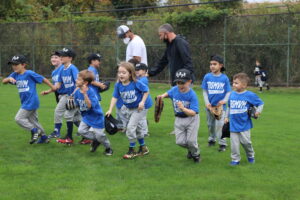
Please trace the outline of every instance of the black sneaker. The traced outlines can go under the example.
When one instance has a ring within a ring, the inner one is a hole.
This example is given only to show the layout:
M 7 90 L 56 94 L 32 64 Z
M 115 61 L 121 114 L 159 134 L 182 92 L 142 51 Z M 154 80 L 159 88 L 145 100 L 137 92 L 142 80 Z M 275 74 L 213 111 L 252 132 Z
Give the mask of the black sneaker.
M 213 141 L 209 141 L 208 144 L 209 147 L 214 146 L 215 146 L 215 143 L 217 142 Z
M 189 150 L 186 156 L 188 160 L 189 159 L 192 159 L 193 158 L 191 152 Z
M 29 143 L 32 144 L 33 144 L 38 140 L 39 136 L 41 133 L 42 132 L 38 129 L 37 131 L 33 133 L 32 131 L 31 135 L 32 133 L 31 139 Z
M 101 143 L 96 140 L 93 140 L 93 142 L 91 144 L 90 152 L 95 152 L 100 144 Z
M 149 150 L 147 146 L 143 145 L 145 146 L 140 146 L 138 151 L 137 155 L 141 156 L 149 154 Z
M 136 157 L 137 155 L 137 154 L 134 149 L 133 147 L 129 147 L 129 151 L 122 157 L 125 159 L 132 159 Z
M 218 150 L 219 152 L 223 152 L 226 151 L 226 145 L 220 145 Z
M 193 159 L 195 163 L 199 163 L 201 160 L 200 154 L 196 156 L 192 156 Z
M 112 156 L 113 154 L 113 150 L 111 148 L 107 148 L 107 150 L 106 148 L 104 154 L 107 156 Z

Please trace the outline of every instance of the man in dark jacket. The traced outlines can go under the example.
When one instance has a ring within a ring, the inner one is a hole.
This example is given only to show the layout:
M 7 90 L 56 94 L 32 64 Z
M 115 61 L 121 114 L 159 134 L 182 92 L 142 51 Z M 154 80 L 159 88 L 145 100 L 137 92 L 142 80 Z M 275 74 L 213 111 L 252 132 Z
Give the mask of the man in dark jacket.
M 183 68 L 187 69 L 191 72 L 192 76 L 192 80 L 195 81 L 194 70 L 190 53 L 189 45 L 187 41 L 181 36 L 174 33 L 173 27 L 169 24 L 165 24 L 160 26 L 158 31 L 160 39 L 164 41 L 166 43 L 166 47 L 167 47 L 164 53 L 164 54 L 156 66 L 150 68 L 148 72 L 149 76 L 154 76 L 162 71 L 168 64 L 170 72 L 171 84 L 173 86 L 176 84 L 174 83 L 175 75 L 176 71 Z

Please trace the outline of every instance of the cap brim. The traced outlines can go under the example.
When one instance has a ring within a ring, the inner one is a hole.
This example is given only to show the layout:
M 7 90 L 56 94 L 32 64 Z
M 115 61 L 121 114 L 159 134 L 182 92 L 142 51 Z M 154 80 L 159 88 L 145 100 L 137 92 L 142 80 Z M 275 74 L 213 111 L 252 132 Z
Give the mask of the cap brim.
M 8 65 L 17 65 L 22 63 L 20 62 L 16 62 L 10 61 L 9 60 Z
M 185 83 L 189 80 L 185 79 L 176 79 L 172 82 L 176 83 L 179 82 L 184 82 Z

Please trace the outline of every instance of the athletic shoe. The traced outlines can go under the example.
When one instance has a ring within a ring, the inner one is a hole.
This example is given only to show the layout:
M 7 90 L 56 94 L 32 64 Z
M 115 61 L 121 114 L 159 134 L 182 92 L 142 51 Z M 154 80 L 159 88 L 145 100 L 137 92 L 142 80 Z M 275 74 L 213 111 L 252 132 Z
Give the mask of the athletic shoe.
M 107 148 L 106 150 L 105 148 L 104 154 L 107 156 L 112 156 L 113 154 L 113 150 L 111 148 Z
M 48 143 L 50 142 L 47 136 L 46 135 L 42 135 L 37 142 L 37 144 Z
M 248 157 L 248 162 L 252 164 L 256 163 L 255 162 L 255 158 L 253 157 Z
M 88 139 L 82 138 L 82 140 L 78 143 L 81 144 L 90 144 L 94 141 Z
M 129 147 L 129 151 L 122 157 L 125 159 L 132 159 L 136 157 L 137 155 L 133 147 Z
M 36 132 L 33 132 L 31 133 L 32 135 L 31 139 L 29 143 L 31 144 L 35 143 L 38 139 L 39 136 L 41 132 L 38 128 Z
M 201 160 L 200 153 L 199 155 L 193 156 L 192 157 L 195 163 L 199 163 Z
M 208 144 L 209 147 L 215 146 L 215 143 L 217 142 L 213 141 L 209 141 Z
M 139 156 L 141 156 L 149 154 L 149 150 L 147 146 L 143 145 L 145 146 L 140 146 L 137 154 Z
M 219 152 L 223 152 L 226 151 L 226 145 L 220 145 L 218 150 Z
M 238 161 L 231 161 L 230 164 L 232 166 L 236 166 L 240 164 L 240 162 Z
M 90 152 L 95 152 L 96 151 L 98 147 L 101 143 L 96 140 L 93 140 L 91 144 Z
M 191 152 L 189 150 L 186 156 L 188 160 L 189 159 L 192 159 L 193 158 Z
M 59 133 L 55 131 L 53 131 L 48 137 L 49 139 L 54 138 L 59 138 L 60 137 L 60 133 Z
M 57 142 L 59 143 L 66 144 L 70 145 L 73 144 L 73 140 L 69 138 L 65 138 L 67 139 L 58 139 Z

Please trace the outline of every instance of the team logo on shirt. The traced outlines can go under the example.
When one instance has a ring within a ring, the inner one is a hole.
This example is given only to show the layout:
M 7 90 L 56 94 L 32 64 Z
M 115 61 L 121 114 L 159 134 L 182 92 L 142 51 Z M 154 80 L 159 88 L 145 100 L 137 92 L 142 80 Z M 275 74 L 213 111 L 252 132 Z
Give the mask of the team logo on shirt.
M 182 112 L 182 111 L 177 105 L 178 102 L 181 102 L 185 108 L 189 108 L 190 106 L 190 102 L 189 101 L 185 101 L 174 99 L 173 98 L 173 103 L 174 111 L 177 113 Z
M 86 103 L 85 104 L 85 100 L 80 99 L 76 99 L 79 104 L 80 110 L 81 111 L 87 111 L 88 109 L 88 107 Z
M 221 82 L 215 82 L 209 81 L 207 82 L 208 88 L 208 94 L 222 94 L 224 93 L 224 89 L 225 83 Z
M 58 75 L 56 75 L 52 77 L 52 81 L 55 83 L 58 82 Z
M 74 86 L 74 83 L 72 79 L 72 76 L 64 76 L 62 77 L 65 88 L 69 88 Z
M 16 83 L 19 93 L 26 92 L 30 90 L 30 88 L 28 84 L 28 80 L 20 80 L 16 82 Z
M 120 92 L 120 95 L 123 101 L 124 102 L 130 104 L 128 103 L 132 103 L 136 101 L 137 99 L 137 97 L 135 93 L 135 90 L 132 90 L 128 91 Z
M 230 100 L 230 114 L 240 114 L 246 112 L 247 112 L 248 108 L 247 110 L 247 101 L 241 100 Z

